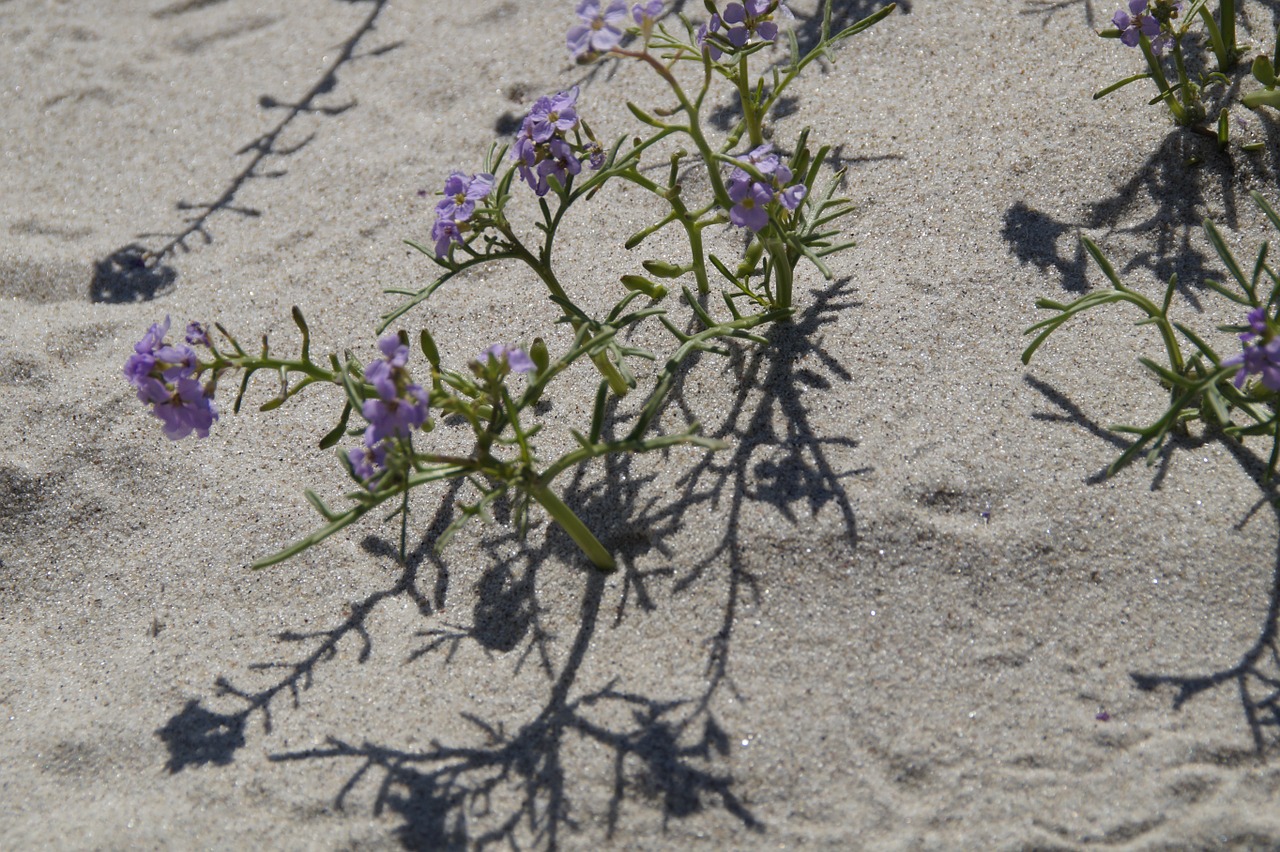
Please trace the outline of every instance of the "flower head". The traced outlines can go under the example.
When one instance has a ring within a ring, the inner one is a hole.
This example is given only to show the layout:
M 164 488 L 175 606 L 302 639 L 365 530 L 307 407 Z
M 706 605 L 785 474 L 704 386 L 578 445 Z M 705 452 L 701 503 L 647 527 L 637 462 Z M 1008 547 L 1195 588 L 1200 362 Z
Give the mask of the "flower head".
M 775 14 L 784 18 L 792 17 L 791 13 L 780 0 L 740 0 L 740 2 L 731 2 L 725 7 L 722 17 L 724 23 L 728 25 L 725 38 L 736 47 L 744 47 L 753 35 L 762 41 L 771 42 L 777 38 L 778 26 L 774 18 Z
M 1112 19 L 1113 25 L 1121 31 L 1120 41 L 1127 46 L 1133 47 L 1138 45 L 1141 35 L 1145 35 L 1150 39 L 1158 39 L 1161 34 L 1161 25 L 1159 20 L 1148 12 L 1148 0 L 1128 0 L 1128 13 L 1123 9 L 1117 11 Z M 1158 54 L 1163 51 L 1163 43 L 1158 47 L 1153 42 L 1153 51 Z
M 1259 307 L 1249 312 L 1247 319 L 1250 330 L 1239 335 L 1243 350 L 1241 354 L 1222 361 L 1223 366 L 1241 365 L 1233 380 L 1236 388 L 1243 388 L 1248 378 L 1253 375 L 1260 375 L 1262 384 L 1270 391 L 1280 391 L 1280 339 L 1268 321 L 1265 308 Z
M 496 343 L 486 348 L 478 357 L 477 361 L 482 365 L 491 361 L 496 362 L 505 369 L 521 373 L 533 372 L 537 367 L 531 358 L 524 350 L 504 344 Z
M 538 100 L 526 119 L 529 125 L 530 135 L 535 143 L 547 142 L 558 133 L 563 139 L 563 133 L 575 129 L 578 125 L 579 121 L 576 111 L 576 103 L 579 92 L 578 86 L 574 86 L 569 90 L 560 92 L 553 96 L 543 96 Z
M 644 0 L 632 7 L 633 18 L 637 25 L 644 26 L 646 20 L 651 22 L 656 19 L 661 15 L 664 4 L 664 0 Z
M 512 160 L 516 161 L 519 174 L 538 196 L 545 196 L 550 189 L 549 177 L 554 176 L 561 186 L 567 185 L 569 177 L 580 173 L 583 158 L 587 159 L 592 170 L 600 168 L 605 160 L 603 149 L 593 137 L 583 141 L 579 132 L 581 124 L 575 107 L 579 91 L 577 86 L 552 96 L 540 97 L 523 121 L 510 155 Z M 570 144 L 567 135 L 572 132 L 575 141 Z
M 374 387 L 376 396 L 365 399 L 362 406 L 362 414 L 369 424 L 365 433 L 365 445 L 371 447 L 390 437 L 407 438 L 413 429 L 421 426 L 426 421 L 428 396 L 421 386 L 412 382 L 406 368 L 409 350 L 394 333 L 379 340 L 379 347 L 385 356 L 383 360 L 372 363 L 365 371 L 365 380 Z
M 473 175 L 469 177 L 460 172 L 453 172 L 446 180 L 444 187 L 444 199 L 437 204 L 436 209 L 439 216 L 457 221 L 464 221 L 470 218 L 475 208 L 476 202 L 488 196 L 494 183 L 494 176 L 486 173 Z
M 165 436 L 175 441 L 194 432 L 199 438 L 207 437 L 212 424 L 218 417 L 211 398 L 212 391 L 197 380 L 199 364 L 194 350 L 185 345 L 172 345 L 164 342 L 171 322 L 167 316 L 163 324 L 153 324 L 134 348 L 134 353 L 126 362 L 123 374 L 136 389 L 139 400 L 152 406 L 153 414 L 163 422 Z M 188 327 L 188 340 L 193 335 Z
M 773 194 L 765 183 L 753 181 L 738 181 L 729 190 L 730 199 L 735 202 L 730 211 L 730 221 L 735 225 L 748 228 L 754 232 L 760 232 L 768 223 L 767 205 L 773 198 Z
M 721 26 L 721 19 L 719 15 L 713 14 L 705 25 L 700 26 L 696 34 L 696 43 L 713 61 L 721 58 L 722 52 L 710 37 L 716 35 Z
M 607 6 L 603 6 L 602 0 L 582 0 L 576 11 L 580 21 L 568 30 L 566 38 L 567 48 L 575 60 L 589 59 L 599 54 L 606 53 L 619 44 L 623 34 L 621 27 L 625 26 L 628 11 L 625 0 L 610 0 Z
M 451 243 L 464 244 L 463 232 L 473 227 L 469 223 L 478 202 L 487 197 L 493 188 L 494 176 L 488 173 L 474 174 L 469 177 L 460 172 L 453 172 L 446 180 L 443 192 L 444 198 L 435 206 L 436 218 L 431 235 L 435 245 L 436 256 L 442 258 L 447 254 Z
M 355 475 L 372 489 L 376 487 L 377 480 L 385 470 L 388 446 L 386 441 L 382 441 L 370 446 L 365 446 L 349 451 L 348 457 Z
M 187 326 L 185 337 L 187 343 L 193 346 L 198 345 L 208 347 L 212 345 L 206 328 L 200 322 L 192 321 Z
M 769 216 L 768 207 L 772 204 L 779 205 L 787 211 L 794 211 L 806 195 L 807 189 L 803 184 L 789 185 L 793 177 L 791 170 L 772 150 L 772 145 L 765 144 L 736 159 L 752 168 L 762 179 L 742 168 L 735 168 L 726 183 L 726 190 L 734 204 L 729 213 L 731 223 L 758 232 L 768 224 Z

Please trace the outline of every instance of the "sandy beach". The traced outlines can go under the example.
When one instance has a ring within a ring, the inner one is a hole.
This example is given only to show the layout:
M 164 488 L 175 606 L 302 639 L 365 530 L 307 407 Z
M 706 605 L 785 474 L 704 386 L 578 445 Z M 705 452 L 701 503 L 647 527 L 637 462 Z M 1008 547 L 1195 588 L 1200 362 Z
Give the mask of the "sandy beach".
M 1136 359 L 1161 355 L 1158 335 L 1121 306 L 1093 312 L 1057 333 L 1026 367 L 1019 360 L 1040 296 L 1067 301 L 1107 284 L 1078 242 L 1092 237 L 1131 286 L 1157 299 L 1176 272 L 1178 319 L 1207 332 L 1243 317 L 1202 283 L 1225 275 L 1201 228 L 1207 216 L 1246 263 L 1274 232 L 1248 192 L 1278 197 L 1275 113 L 1249 120 L 1264 152 L 1219 154 L 1210 141 L 1175 128 L 1138 85 L 1093 102 L 1098 88 L 1141 70 L 1139 53 L 1097 36 L 1116 8 L 1086 0 L 912 0 L 808 70 L 770 126 L 780 145 L 810 126 L 858 209 L 843 225 L 856 247 L 832 258 L 833 280 L 800 267 L 793 320 L 770 331 L 771 344 L 692 364 L 664 429 L 688 410 L 729 445 L 594 462 L 556 481 L 562 495 L 618 556 L 618 571 L 603 575 L 541 514 L 523 543 L 506 517 L 466 527 L 441 554 L 432 548 L 465 492 L 442 484 L 415 493 L 407 562 L 398 560 L 399 527 L 372 515 L 289 561 L 257 572 L 248 566 L 320 526 L 305 489 L 337 505 L 351 484 L 332 451 L 317 447 L 343 405 L 328 387 L 262 414 L 276 388 L 264 376 L 235 415 L 225 386 L 210 437 L 169 442 L 120 371 L 151 323 L 219 322 L 246 344 L 297 350 L 292 305 L 306 313 L 314 351 L 374 356 L 378 318 L 438 271 L 403 240 L 429 241 L 434 194 L 451 171 L 478 172 L 494 140 L 508 140 L 537 96 L 580 86 L 579 112 L 608 140 L 636 130 L 625 102 L 651 103 L 664 93 L 638 62 L 575 66 L 564 47 L 573 1 L 312 0 L 273 5 L 241 0 L 0 1 L 0 437 L 0 849 L 147 849 L 1271 849 L 1280 847 L 1278 516 L 1263 438 L 1239 445 L 1193 430 L 1147 464 L 1102 476 L 1127 443 L 1109 425 L 1151 423 L 1168 395 Z M 396 326 L 431 330 L 453 370 L 495 341 L 565 347 L 573 336 L 528 270 L 500 265 L 452 281 Z M 637 191 L 609 188 L 567 222 L 559 244 L 562 276 L 591 310 L 606 310 L 642 257 L 622 244 L 660 210 Z M 547 454 L 562 452 L 591 406 L 596 378 L 583 369 L 545 411 Z M 1270 52 L 1275 21 L 1256 9 L 1240 40 Z M 813 43 L 816 3 L 796 1 L 796 37 Z M 848 25 L 883 4 L 837 1 L 835 20 Z M 659 235 L 643 258 L 682 246 Z

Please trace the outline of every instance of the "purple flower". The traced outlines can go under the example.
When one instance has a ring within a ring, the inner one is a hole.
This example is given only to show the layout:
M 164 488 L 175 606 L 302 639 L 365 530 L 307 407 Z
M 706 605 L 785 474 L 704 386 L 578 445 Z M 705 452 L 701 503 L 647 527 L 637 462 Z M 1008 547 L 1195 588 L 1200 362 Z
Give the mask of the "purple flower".
M 563 186 L 567 183 L 568 175 L 578 175 L 581 170 L 581 163 L 573 154 L 572 149 L 564 140 L 557 138 L 551 140 L 548 145 L 550 156 L 542 160 L 538 165 L 539 186 L 548 186 L 547 177 L 554 175 L 557 181 Z
M 487 197 L 492 189 L 494 177 L 489 173 L 474 174 L 469 177 L 460 172 L 453 172 L 446 180 L 444 187 L 444 197 L 436 206 L 436 218 L 431 235 L 435 245 L 436 256 L 441 259 L 447 255 L 451 243 L 464 244 L 463 231 L 472 227 L 465 224 L 473 214 L 477 202 Z
M 473 212 L 477 201 L 484 199 L 491 191 L 494 180 L 493 175 L 485 173 L 473 175 L 469 178 L 461 172 L 453 172 L 446 180 L 444 187 L 444 199 L 437 204 L 436 210 L 439 217 L 459 222 L 468 220 Z
M 735 225 L 748 228 L 754 232 L 760 232 L 768 223 L 768 215 L 766 206 L 773 198 L 773 192 L 765 183 L 738 181 L 729 190 L 730 199 L 736 203 L 730 211 L 730 221 Z
M 713 61 L 721 58 L 722 52 L 709 37 L 717 33 L 721 25 L 721 19 L 719 15 L 713 14 L 706 24 L 699 27 L 696 36 L 696 43 Z
M 1248 313 L 1247 317 L 1247 321 L 1251 329 L 1252 333 L 1246 333 L 1249 339 L 1258 336 L 1264 335 L 1267 330 L 1266 317 L 1266 309 L 1262 307 L 1258 307 Z
M 789 211 L 794 211 L 806 195 L 808 189 L 802 184 L 788 186 L 793 177 L 790 168 L 773 152 L 771 144 L 765 144 L 736 159 L 749 165 L 766 179 L 761 180 L 742 168 L 735 168 L 726 183 L 726 189 L 734 205 L 730 211 L 730 221 L 735 225 L 757 232 L 768 224 L 767 205 L 775 202 Z
M 637 25 L 643 26 L 646 20 L 652 21 L 656 19 L 661 15 L 664 5 L 663 0 L 645 0 L 645 2 L 637 3 L 632 9 L 633 18 Z
M 563 139 L 563 133 L 575 129 L 579 122 L 576 110 L 576 102 L 579 92 L 578 86 L 549 97 L 544 96 L 538 100 L 526 119 L 528 123 L 532 140 L 537 143 L 546 142 L 559 133 Z
M 195 353 L 189 346 L 168 344 L 164 341 L 171 323 L 167 316 L 163 324 L 153 324 L 134 348 L 134 354 L 127 360 L 123 371 L 126 378 L 136 389 L 139 400 L 152 406 L 153 414 L 164 423 L 164 434 L 173 441 L 195 432 L 198 437 L 207 437 L 212 424 L 218 417 L 207 388 L 196 379 L 199 366 Z M 192 335 L 189 326 L 188 339 Z
M 620 27 L 625 26 L 627 11 L 625 0 L 610 0 L 608 6 L 603 8 L 601 0 L 582 0 L 576 11 L 580 21 L 568 31 L 566 39 L 567 47 L 574 59 L 593 56 L 600 53 L 606 53 L 618 45 L 623 35 Z
M 577 86 L 552 96 L 544 96 L 539 99 L 523 121 L 510 155 L 521 177 L 539 197 L 545 196 L 550 189 L 549 177 L 554 175 L 561 186 L 565 186 L 570 176 L 580 174 L 583 155 L 588 158 L 593 169 L 599 169 L 604 163 L 604 151 L 593 137 L 584 143 L 577 132 L 580 124 L 576 109 L 576 102 L 579 92 Z M 570 131 L 574 132 L 575 143 L 570 144 L 565 137 Z
M 536 366 L 529 355 L 521 349 L 503 344 L 493 344 L 484 350 L 477 359 L 483 364 L 488 361 L 495 361 L 514 372 L 527 373 L 535 370 Z
M 1271 391 L 1280 391 L 1280 340 L 1271 329 L 1267 321 L 1265 308 L 1260 307 L 1248 312 L 1248 323 L 1251 330 L 1239 335 L 1243 350 L 1241 354 L 1223 361 L 1223 366 L 1241 365 L 1234 378 L 1236 388 L 1243 388 L 1249 376 L 1260 375 L 1262 384 Z
M 448 252 L 451 242 L 456 242 L 461 245 L 464 241 L 459 226 L 455 221 L 447 219 L 438 219 L 433 226 L 431 236 L 435 244 L 435 253 L 438 258 L 444 258 Z
M 1113 17 L 1112 24 L 1122 32 L 1120 38 L 1123 44 L 1132 47 L 1138 45 L 1140 35 L 1145 35 L 1149 38 L 1154 38 L 1160 35 L 1161 28 L 1158 20 L 1147 13 L 1148 0 L 1129 0 L 1127 13 L 1122 9 L 1117 11 Z
M 726 37 L 730 43 L 737 47 L 743 47 L 753 34 L 763 41 L 773 41 L 778 33 L 778 26 L 773 19 L 774 13 L 787 18 L 791 17 L 790 11 L 778 0 L 743 0 L 743 2 L 732 2 L 726 6 L 723 15 L 723 21 L 730 26 L 726 33 Z
M 782 191 L 778 196 L 779 203 L 788 210 L 794 211 L 807 195 L 807 188 L 802 184 L 796 184 Z
M 209 347 L 212 345 L 207 330 L 201 323 L 193 321 L 187 325 L 185 337 L 187 343 L 194 346 L 199 345 Z
M 385 441 L 376 444 L 355 449 L 349 452 L 348 459 L 356 476 L 368 485 L 370 489 L 375 488 L 377 479 L 384 471 L 386 463 L 387 445 Z
M 178 440 L 194 432 L 200 438 L 207 437 L 213 422 L 219 417 L 204 386 L 194 378 L 182 378 L 177 381 L 172 393 L 166 394 L 167 399 L 159 400 L 153 397 L 146 400 L 153 403 L 153 413 L 164 422 L 164 435 L 172 440 Z
M 411 382 L 406 367 L 409 349 L 392 333 L 379 341 L 379 347 L 386 359 L 370 364 L 365 371 L 365 380 L 374 387 L 377 396 L 365 399 L 362 406 L 362 414 L 369 424 L 365 433 L 365 445 L 371 447 L 389 437 L 408 437 L 413 429 L 421 426 L 426 421 L 428 396 L 420 385 Z

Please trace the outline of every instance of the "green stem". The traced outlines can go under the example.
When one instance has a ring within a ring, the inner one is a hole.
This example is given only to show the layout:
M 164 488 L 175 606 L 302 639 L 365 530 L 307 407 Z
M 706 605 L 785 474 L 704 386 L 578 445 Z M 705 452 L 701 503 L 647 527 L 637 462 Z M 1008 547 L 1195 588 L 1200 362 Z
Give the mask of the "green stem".
M 1150 40 L 1145 34 L 1139 34 L 1139 43 L 1151 71 L 1152 77 L 1164 98 L 1163 98 L 1178 124 L 1184 125 L 1188 123 L 1186 110 L 1170 90 L 1170 86 L 1158 59 L 1152 51 Z
M 1239 55 L 1236 45 L 1236 30 L 1235 19 L 1236 15 L 1235 0 L 1221 0 L 1219 11 L 1221 22 L 1221 35 L 1228 57 L 1227 65 L 1219 68 L 1224 72 L 1235 65 Z
M 722 178 L 715 164 L 716 158 L 700 126 L 698 107 L 689 101 L 688 97 L 669 69 L 657 58 L 647 52 L 630 51 L 614 48 L 613 54 L 635 58 L 647 62 L 669 85 L 689 119 L 688 134 L 697 148 L 707 169 L 714 196 L 718 204 L 726 209 L 732 206 Z
M 1211 44 L 1218 62 L 1219 70 L 1226 73 L 1235 63 L 1234 50 L 1227 45 L 1217 23 L 1206 6 L 1200 6 L 1198 10 L 1202 21 L 1209 36 Z M 1223 13 L 1225 14 L 1225 3 L 1224 1 Z
M 528 486 L 528 494 L 535 499 L 566 532 L 587 556 L 596 567 L 602 571 L 612 571 L 617 567 L 613 557 L 575 513 L 552 491 L 540 481 L 536 481 Z
M 736 81 L 743 115 L 743 120 L 747 129 L 752 149 L 760 146 L 763 142 L 761 123 L 755 108 L 755 104 L 751 95 L 751 89 L 749 81 L 747 56 L 744 54 L 739 56 L 738 72 Z
M 790 258 L 785 246 L 777 237 L 770 237 L 763 240 L 764 247 L 772 259 L 772 263 L 775 279 L 774 306 L 781 309 L 790 309 L 792 302 L 793 271 Z

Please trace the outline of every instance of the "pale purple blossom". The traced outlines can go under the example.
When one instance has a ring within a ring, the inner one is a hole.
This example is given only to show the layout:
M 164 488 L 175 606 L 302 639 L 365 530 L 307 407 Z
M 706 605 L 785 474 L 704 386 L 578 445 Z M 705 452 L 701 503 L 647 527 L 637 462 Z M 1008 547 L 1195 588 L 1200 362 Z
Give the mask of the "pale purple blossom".
M 663 0 L 645 0 L 645 2 L 638 3 L 632 7 L 633 18 L 637 25 L 643 26 L 646 20 L 652 21 L 658 18 L 662 13 L 664 4 Z
M 193 346 L 198 345 L 208 347 L 212 345 L 206 328 L 199 322 L 193 321 L 188 324 L 185 335 L 186 342 Z
M 1113 25 L 1121 31 L 1120 41 L 1124 44 L 1131 47 L 1138 46 L 1141 34 L 1151 38 L 1159 36 L 1161 28 L 1158 20 L 1147 12 L 1148 6 L 1148 0 L 1128 0 L 1128 13 L 1123 9 L 1117 11 L 1112 19 Z
M 772 146 L 766 143 L 737 158 L 763 176 L 763 180 L 742 168 L 735 168 L 726 183 L 726 189 L 734 205 L 729 211 L 731 224 L 758 232 L 768 224 L 768 205 L 775 203 L 789 211 L 795 211 L 808 191 L 803 184 L 789 185 L 793 177 L 791 170 L 772 150 Z
M 387 446 L 385 440 L 370 446 L 365 446 L 352 450 L 348 454 L 348 459 L 356 476 L 371 488 L 376 487 L 376 480 L 384 470 L 386 462 Z
M 1234 383 L 1237 388 L 1243 388 L 1249 376 L 1260 375 L 1262 384 L 1271 391 L 1280 391 L 1280 340 L 1271 329 L 1267 321 L 1265 308 L 1259 307 L 1248 313 L 1248 323 L 1251 330 L 1239 335 L 1243 350 L 1241 354 L 1223 361 L 1223 366 L 1241 365 L 1241 369 L 1235 374 Z
M 574 86 L 569 90 L 560 92 L 553 96 L 543 96 L 538 100 L 526 119 L 529 125 L 529 134 L 535 143 L 546 142 L 558 133 L 562 138 L 564 133 L 576 129 L 579 121 L 576 110 L 576 103 L 579 92 L 578 86 Z
M 760 232 L 768 223 L 767 205 L 773 198 L 773 193 L 765 183 L 754 181 L 738 181 L 728 189 L 730 197 L 735 203 L 730 212 L 730 221 L 736 226 L 748 228 L 754 232 Z
M 699 27 L 696 36 L 696 43 L 713 61 L 721 58 L 722 52 L 716 45 L 714 39 L 709 37 L 716 35 L 721 26 L 721 17 L 717 14 L 713 14 L 706 24 Z
M 165 342 L 171 321 L 167 316 L 163 324 L 153 324 L 134 348 L 134 354 L 127 360 L 123 371 L 126 378 L 136 389 L 139 400 L 150 405 L 155 416 L 162 421 L 164 434 L 173 441 L 194 433 L 199 437 L 207 437 L 212 424 L 218 417 L 208 390 L 196 377 L 199 366 L 194 350 L 185 345 L 172 345 Z
M 444 198 L 437 203 L 435 210 L 437 217 L 432 229 L 431 237 L 434 242 L 436 256 L 443 259 L 448 253 L 451 243 L 464 244 L 464 232 L 472 227 L 468 223 L 475 210 L 477 203 L 487 197 L 493 188 L 494 176 L 488 173 L 474 174 L 469 177 L 463 173 L 454 171 L 446 180 L 443 192 Z
M 576 11 L 580 20 L 567 33 L 566 42 L 568 50 L 575 59 L 587 58 L 610 51 L 620 43 L 623 33 L 621 27 L 626 26 L 627 8 L 625 0 L 611 0 L 605 7 L 601 0 L 582 0 Z
M 495 343 L 484 350 L 477 359 L 482 363 L 489 361 L 495 361 L 514 372 L 525 373 L 533 372 L 537 367 L 531 358 L 524 350 L 504 344 Z
M 376 396 L 365 399 L 362 406 L 362 414 L 369 424 L 365 433 L 365 445 L 371 447 L 390 437 L 407 438 L 413 429 L 421 426 L 426 421 L 428 396 L 421 386 L 412 382 L 406 368 L 409 350 L 394 333 L 378 341 L 385 358 L 369 365 L 364 374 L 365 380 L 374 387 Z
M 435 206 L 438 216 L 456 221 L 467 221 L 474 211 L 477 202 L 487 197 L 491 191 L 494 181 L 493 175 L 485 173 L 469 176 L 455 171 L 446 180 L 444 187 L 444 198 Z
M 581 125 L 576 110 L 576 102 L 579 92 L 577 86 L 554 95 L 540 97 L 523 121 L 510 155 L 516 163 L 519 174 L 538 196 L 545 196 L 550 189 L 549 177 L 554 176 L 562 187 L 567 185 L 569 178 L 581 172 L 582 157 L 586 156 L 592 169 L 599 169 L 604 163 L 604 151 L 596 140 L 588 139 L 584 144 L 577 132 Z M 575 143 L 571 144 L 566 137 L 569 132 L 574 132 Z
M 723 21 L 728 27 L 725 36 L 730 43 L 737 47 L 745 46 L 753 35 L 766 42 L 774 42 L 778 33 L 778 26 L 774 18 L 775 14 L 784 18 L 792 17 L 791 13 L 780 0 L 741 0 L 741 2 L 731 2 L 724 8 Z

